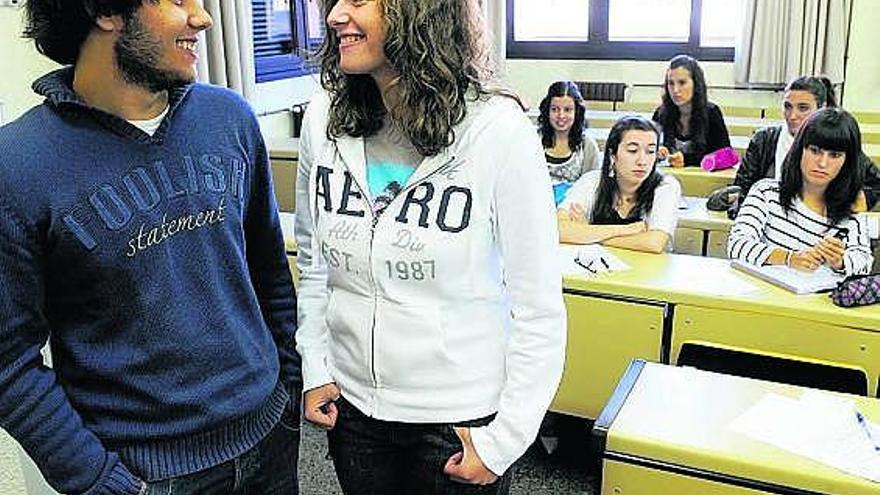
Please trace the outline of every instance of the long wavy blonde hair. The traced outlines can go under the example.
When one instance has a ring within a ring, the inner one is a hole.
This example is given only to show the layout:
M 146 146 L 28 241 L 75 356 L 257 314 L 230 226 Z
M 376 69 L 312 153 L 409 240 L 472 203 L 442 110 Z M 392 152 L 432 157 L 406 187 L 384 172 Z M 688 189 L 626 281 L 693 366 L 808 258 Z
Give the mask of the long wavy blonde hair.
M 332 29 L 328 29 L 319 53 L 321 68 L 321 84 L 332 97 L 327 132 L 329 138 L 345 135 L 356 137 L 375 135 L 382 125 L 387 114 L 422 155 L 434 156 L 455 141 L 454 126 L 465 118 L 468 102 L 496 93 L 516 97 L 509 91 L 489 87 L 494 75 L 492 59 L 479 0 L 372 0 L 380 2 L 386 29 L 385 56 L 397 76 L 389 89 L 395 95 L 393 108 L 385 108 L 379 89 L 370 75 L 346 74 L 340 68 L 338 37 Z M 326 19 L 336 2 L 343 0 L 325 0 L 323 12 Z

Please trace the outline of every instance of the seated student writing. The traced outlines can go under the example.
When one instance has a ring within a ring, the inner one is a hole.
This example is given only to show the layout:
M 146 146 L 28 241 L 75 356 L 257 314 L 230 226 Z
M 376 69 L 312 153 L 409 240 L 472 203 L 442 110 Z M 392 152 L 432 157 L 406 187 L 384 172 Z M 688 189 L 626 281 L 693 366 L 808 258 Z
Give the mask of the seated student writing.
M 757 265 L 785 265 L 801 271 L 814 271 L 821 265 L 850 274 L 869 273 L 873 261 L 864 217 L 853 214 L 853 207 L 861 188 L 861 177 L 857 163 L 861 147 L 859 126 L 850 114 L 840 108 L 824 108 L 812 114 L 800 129 L 783 164 L 781 180 L 763 179 L 752 185 L 729 235 L 728 254 L 730 258 Z
M 585 134 L 587 126 L 584 101 L 576 84 L 570 81 L 557 81 L 550 85 L 546 95 L 539 105 L 540 113 L 538 119 L 538 125 L 547 164 L 552 183 L 557 205 L 561 202 L 568 188 L 586 172 L 600 168 L 600 152 L 596 141 Z
M 668 248 L 677 223 L 677 208 L 681 195 L 680 185 L 675 178 L 661 174 L 656 167 L 659 132 L 653 123 L 641 117 L 627 116 L 617 121 L 608 134 L 602 169 L 588 172 L 573 185 L 558 211 L 561 242 L 577 244 L 601 243 L 605 245 L 655 253 L 660 253 Z
M 663 133 L 663 139 L 660 155 L 661 160 L 668 157 L 669 164 L 673 166 L 699 166 L 703 157 L 707 154 L 730 146 L 729 136 L 721 110 L 718 106 L 708 101 L 706 84 L 703 72 L 696 59 L 686 55 L 679 55 L 671 59 L 665 75 L 662 103 L 651 118 L 660 125 Z
M 793 80 L 786 86 L 783 97 L 783 108 L 784 124 L 771 126 L 760 129 L 752 137 L 737 172 L 734 184 L 741 187 L 740 202 L 744 199 L 752 185 L 762 178 L 780 178 L 782 165 L 800 127 L 812 113 L 821 108 L 828 107 L 837 107 L 836 96 L 830 80 L 825 77 L 802 76 Z M 861 211 L 873 207 L 880 192 L 880 171 L 863 152 L 859 151 L 857 164 L 863 179 L 862 189 L 865 194 L 859 197 L 855 211 Z

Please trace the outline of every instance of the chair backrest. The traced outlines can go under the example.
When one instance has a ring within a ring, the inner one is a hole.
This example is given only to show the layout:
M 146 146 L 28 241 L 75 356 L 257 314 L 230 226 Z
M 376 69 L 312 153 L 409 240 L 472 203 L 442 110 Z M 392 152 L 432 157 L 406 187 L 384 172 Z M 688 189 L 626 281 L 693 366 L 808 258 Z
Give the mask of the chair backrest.
M 582 95 L 585 100 L 604 101 L 620 102 L 624 101 L 625 93 L 627 86 L 625 83 L 613 82 L 600 82 L 580 81 L 576 83 Z

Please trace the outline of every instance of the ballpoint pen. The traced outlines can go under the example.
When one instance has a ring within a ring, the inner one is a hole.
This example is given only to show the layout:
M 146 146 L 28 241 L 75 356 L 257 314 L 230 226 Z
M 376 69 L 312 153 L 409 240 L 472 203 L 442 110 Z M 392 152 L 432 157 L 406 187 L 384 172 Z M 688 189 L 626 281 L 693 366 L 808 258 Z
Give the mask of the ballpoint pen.
M 598 272 L 592 268 L 593 259 L 588 264 L 584 264 L 580 259 L 581 258 L 577 257 L 574 260 L 576 264 L 577 264 L 585 269 L 591 273 L 595 274 Z
M 875 439 L 873 435 L 865 417 L 859 411 L 855 411 L 856 420 L 862 430 L 876 452 L 880 452 L 880 445 Z

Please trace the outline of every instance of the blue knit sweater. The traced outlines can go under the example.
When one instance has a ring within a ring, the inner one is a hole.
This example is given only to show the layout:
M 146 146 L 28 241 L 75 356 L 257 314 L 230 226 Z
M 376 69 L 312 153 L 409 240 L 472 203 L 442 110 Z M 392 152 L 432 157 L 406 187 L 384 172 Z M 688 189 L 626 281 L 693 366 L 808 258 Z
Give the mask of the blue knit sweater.
M 246 103 L 229 91 L 198 84 L 171 91 L 169 112 L 153 137 L 117 117 L 86 106 L 71 89 L 72 71 L 69 67 L 43 77 L 33 85 L 46 101 L 0 131 L 0 425 L 21 443 L 55 489 L 64 493 L 137 494 L 142 480 L 156 480 L 197 471 L 226 461 L 255 446 L 278 421 L 290 395 L 298 399 L 302 382 L 294 341 L 296 307 L 269 171 L 267 154 L 255 118 Z M 44 367 L 39 350 L 49 339 L 54 368 Z

